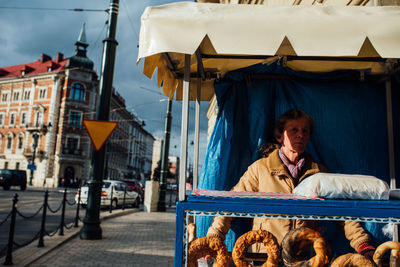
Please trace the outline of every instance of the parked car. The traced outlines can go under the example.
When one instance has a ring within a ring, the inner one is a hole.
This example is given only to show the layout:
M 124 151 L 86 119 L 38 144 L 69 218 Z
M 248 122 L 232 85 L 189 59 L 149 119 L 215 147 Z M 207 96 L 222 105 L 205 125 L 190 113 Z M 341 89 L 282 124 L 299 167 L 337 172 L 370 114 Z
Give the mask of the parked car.
M 17 170 L 1 169 L 0 172 L 0 186 L 2 186 L 4 190 L 9 190 L 11 186 L 19 186 L 21 190 L 25 190 L 27 186 L 27 178 L 26 171 L 24 170 Z
M 130 179 L 124 179 L 120 181 L 122 181 L 127 184 L 129 188 L 138 193 L 140 197 L 140 203 L 143 203 L 144 201 L 144 187 L 138 180 Z
M 140 197 L 138 193 L 129 188 L 127 184 L 123 182 L 115 180 L 104 180 L 103 183 L 101 197 L 101 201 L 100 203 L 101 207 L 108 207 L 111 203 L 114 209 L 122 205 L 124 200 L 124 194 L 125 196 L 125 205 L 135 207 L 139 207 L 140 201 Z M 82 207 L 86 207 L 87 203 L 88 194 L 89 188 L 88 186 L 81 186 L 81 192 L 80 203 Z M 79 195 L 79 190 L 74 198 L 78 203 Z

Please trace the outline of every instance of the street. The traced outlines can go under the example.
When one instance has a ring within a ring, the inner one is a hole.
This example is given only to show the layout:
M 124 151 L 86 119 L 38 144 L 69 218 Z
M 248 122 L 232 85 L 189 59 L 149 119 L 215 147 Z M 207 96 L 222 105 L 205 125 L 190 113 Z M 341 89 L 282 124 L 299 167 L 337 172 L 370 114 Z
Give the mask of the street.
M 24 218 L 17 214 L 16 219 L 14 242 L 14 249 L 29 242 L 36 237 L 40 230 L 43 210 L 37 213 L 43 204 L 44 200 L 45 190 L 49 190 L 48 205 L 50 209 L 58 212 L 52 213 L 48 208 L 46 219 L 46 232 L 50 234 L 54 233 L 60 224 L 61 218 L 61 205 L 63 197 L 64 189 L 60 188 L 30 188 L 28 187 L 26 191 L 22 191 L 17 188 L 13 188 L 7 191 L 0 189 L 0 257 L 5 255 L 7 251 L 7 247 L 11 217 L 4 221 L 10 213 L 12 209 L 12 202 L 15 194 L 18 194 L 17 210 L 25 217 L 35 216 L 31 218 Z M 69 227 L 73 225 L 76 213 L 76 207 L 74 199 L 77 189 L 73 188 L 67 188 L 67 202 L 65 212 L 65 225 Z M 85 209 L 80 209 L 80 218 L 85 217 Z
M 26 219 L 17 214 L 16 219 L 14 242 L 14 250 L 31 242 L 38 242 L 37 237 L 40 230 L 43 210 L 39 210 L 43 204 L 46 190 L 49 190 L 48 205 L 51 210 L 47 209 L 46 222 L 46 233 L 58 235 L 61 218 L 61 206 L 64 192 L 64 188 L 38 188 L 28 187 L 26 191 L 22 191 L 17 188 L 13 188 L 7 191 L 0 188 L 0 257 L 6 255 L 8 242 L 11 217 L 4 221 L 11 212 L 12 208 L 12 202 L 15 194 L 18 194 L 17 210 L 25 217 L 33 217 Z M 74 198 L 78 189 L 76 188 L 67 188 L 67 202 L 65 212 L 65 225 L 69 227 L 74 227 L 76 212 L 76 206 Z M 167 191 L 166 198 L 166 208 L 174 207 L 177 197 L 175 192 Z M 79 218 L 83 219 L 87 209 L 81 208 L 79 212 Z M 100 210 L 102 212 L 109 212 L 108 208 Z M 78 225 L 82 225 L 81 220 Z M 56 213 L 51 212 L 57 210 Z

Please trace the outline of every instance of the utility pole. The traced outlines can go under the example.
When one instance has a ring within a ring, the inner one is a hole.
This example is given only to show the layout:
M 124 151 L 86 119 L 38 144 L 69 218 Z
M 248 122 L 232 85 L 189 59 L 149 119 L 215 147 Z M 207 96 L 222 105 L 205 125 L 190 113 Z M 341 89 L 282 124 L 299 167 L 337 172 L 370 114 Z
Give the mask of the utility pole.
M 168 172 L 168 159 L 170 139 L 171 123 L 172 118 L 171 114 L 172 106 L 172 100 L 168 99 L 167 113 L 166 114 L 165 121 L 165 125 L 164 140 L 162 148 L 161 158 L 160 175 L 159 200 L 158 205 L 158 211 L 166 211 L 166 205 L 165 201 L 166 197 L 166 189 L 167 185 L 166 181 Z
M 104 47 L 102 61 L 102 65 L 99 89 L 100 99 L 97 110 L 96 120 L 108 121 L 109 119 L 110 104 L 111 100 L 114 71 L 116 48 L 118 44 L 115 38 L 116 33 L 117 19 L 119 7 L 119 0 L 111 0 L 110 5 L 109 13 L 107 38 L 104 41 Z M 83 221 L 84 224 L 80 232 L 80 239 L 93 240 L 102 239 L 102 230 L 100 226 L 100 205 L 105 163 L 106 146 L 104 145 L 98 150 L 94 150 L 93 157 L 93 176 L 90 177 L 88 184 L 89 189 L 88 194 L 88 199 L 86 213 L 85 217 Z

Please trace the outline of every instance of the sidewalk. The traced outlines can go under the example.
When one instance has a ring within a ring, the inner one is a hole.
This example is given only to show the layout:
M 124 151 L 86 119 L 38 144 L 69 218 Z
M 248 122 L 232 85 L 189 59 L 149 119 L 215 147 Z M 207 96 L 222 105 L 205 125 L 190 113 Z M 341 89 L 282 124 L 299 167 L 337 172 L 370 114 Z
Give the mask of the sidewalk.
M 79 228 L 65 231 L 65 236 L 59 236 L 49 237 L 44 240 L 45 248 L 37 248 L 37 242 L 34 243 L 13 253 L 13 266 L 117 266 L 147 266 L 151 267 L 160 266 L 174 266 L 175 209 L 167 209 L 167 212 L 155 212 L 149 213 L 135 209 L 130 209 L 125 211 L 117 210 L 110 214 L 106 212 L 101 214 L 101 226 L 103 235 L 101 240 L 81 240 L 79 237 Z

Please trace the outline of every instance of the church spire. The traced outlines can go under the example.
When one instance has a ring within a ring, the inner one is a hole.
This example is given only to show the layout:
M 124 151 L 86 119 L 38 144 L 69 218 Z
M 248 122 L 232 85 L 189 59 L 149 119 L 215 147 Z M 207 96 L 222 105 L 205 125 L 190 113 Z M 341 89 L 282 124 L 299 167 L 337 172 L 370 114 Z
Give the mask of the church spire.
M 89 46 L 86 39 L 85 24 L 86 23 L 83 23 L 78 39 L 75 44 L 76 48 L 76 52 L 74 56 L 70 57 L 66 65 L 66 68 L 77 68 L 75 67 L 93 70 L 94 62 L 88 58 L 86 54 L 87 52 L 86 48 Z
M 78 39 L 75 44 L 76 48 L 76 55 L 84 57 L 86 57 L 86 49 L 89 45 L 86 40 L 85 23 L 83 23 Z
M 79 44 L 84 45 L 85 45 L 87 48 L 88 44 L 86 40 L 85 24 L 87 23 L 83 23 L 80 33 L 78 38 L 77 43 L 81 43 Z

